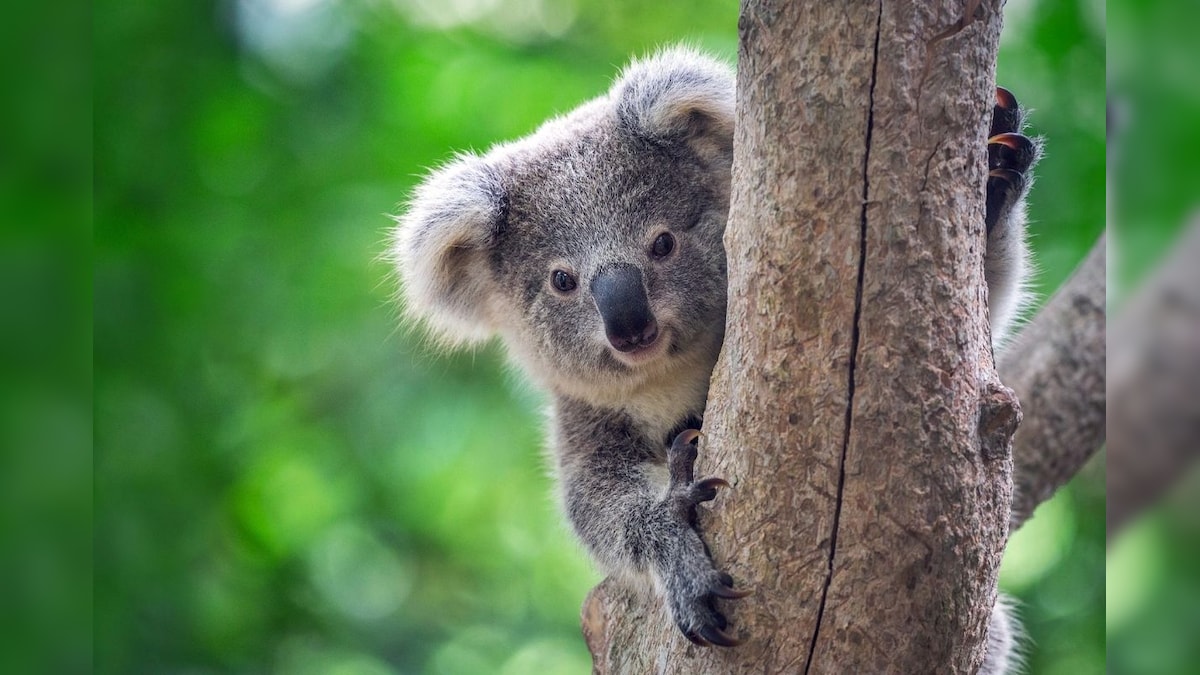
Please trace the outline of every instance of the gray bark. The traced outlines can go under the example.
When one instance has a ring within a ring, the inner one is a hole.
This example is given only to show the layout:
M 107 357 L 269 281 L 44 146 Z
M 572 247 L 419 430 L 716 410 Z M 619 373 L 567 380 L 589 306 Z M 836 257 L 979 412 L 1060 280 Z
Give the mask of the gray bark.
M 1200 219 L 1184 232 L 1162 264 L 1116 314 L 1110 329 L 1114 349 L 1108 359 L 1108 388 L 1112 403 L 1108 418 L 1107 473 L 1107 530 L 1110 541 L 1136 514 L 1156 499 L 1193 464 L 1200 446 L 1200 263 Z
M 735 486 L 701 522 L 717 561 L 757 594 L 725 608 L 744 645 L 728 651 L 695 647 L 680 637 L 653 600 L 606 581 L 584 603 L 584 629 L 599 673 L 775 673 L 974 672 L 982 660 L 985 634 L 1010 513 L 1011 439 L 1020 414 L 1011 391 L 1000 385 L 991 362 L 982 277 L 984 141 L 991 108 L 1000 15 L 999 2 L 746 1 L 742 7 L 733 197 L 728 233 L 730 302 L 725 346 L 714 375 L 696 475 L 722 475 Z
M 1043 501 L 1048 499 L 1078 472 L 1104 444 L 1106 404 L 1105 278 L 1106 238 L 1102 236 L 1075 272 L 1009 346 L 998 355 L 998 368 L 1005 383 L 1018 394 L 1025 416 L 1014 442 L 1015 466 L 1012 529 L 1019 527 Z

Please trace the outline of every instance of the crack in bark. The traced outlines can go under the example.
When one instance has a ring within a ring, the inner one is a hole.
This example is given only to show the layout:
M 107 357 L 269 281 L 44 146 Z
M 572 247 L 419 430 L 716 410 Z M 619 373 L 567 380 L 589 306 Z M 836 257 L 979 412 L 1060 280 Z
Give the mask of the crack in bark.
M 866 259 L 867 221 L 867 211 L 869 203 L 869 164 L 874 116 L 874 96 L 877 78 L 883 6 L 880 0 L 878 7 L 876 29 L 873 48 L 872 67 L 868 95 L 868 109 L 862 177 L 864 182 L 860 218 L 860 247 L 858 264 L 848 372 L 848 390 L 843 441 L 838 465 L 839 471 L 834 515 L 829 547 L 828 565 L 809 651 L 803 673 L 808 675 L 812 666 L 833 574 L 838 531 L 844 496 L 846 458 L 850 444 L 855 383 L 855 374 L 860 334 L 860 326 Z
M 938 140 L 931 154 L 925 160 L 920 190 L 923 194 L 927 188 L 932 161 L 937 155 L 941 149 L 942 141 Z M 917 115 L 919 116 L 919 109 Z

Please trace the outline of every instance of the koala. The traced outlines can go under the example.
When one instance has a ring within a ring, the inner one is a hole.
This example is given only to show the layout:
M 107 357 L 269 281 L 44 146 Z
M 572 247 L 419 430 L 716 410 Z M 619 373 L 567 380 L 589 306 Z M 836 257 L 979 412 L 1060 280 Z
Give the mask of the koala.
M 389 255 L 398 269 L 407 313 L 444 346 L 454 347 L 500 336 L 511 358 L 552 397 L 550 440 L 565 516 L 596 562 L 611 575 L 652 582 L 683 636 L 699 645 L 736 646 L 716 601 L 742 598 L 748 593 L 714 565 L 696 524 L 696 506 L 714 499 L 724 479 L 693 476 L 696 445 L 710 379 L 724 336 L 727 288 L 723 237 L 730 201 L 735 85 L 732 67 L 688 48 L 671 48 L 627 66 L 607 93 L 545 124 L 525 138 L 497 145 L 482 155 L 462 154 L 429 174 L 416 189 L 393 234 Z M 998 88 L 988 152 L 986 274 L 993 334 L 1000 340 L 1021 306 L 1027 265 L 1023 200 L 1040 146 L 1021 134 L 1022 111 L 1011 93 Z M 1001 603 L 993 615 L 985 674 L 1007 670 L 1015 628 Z

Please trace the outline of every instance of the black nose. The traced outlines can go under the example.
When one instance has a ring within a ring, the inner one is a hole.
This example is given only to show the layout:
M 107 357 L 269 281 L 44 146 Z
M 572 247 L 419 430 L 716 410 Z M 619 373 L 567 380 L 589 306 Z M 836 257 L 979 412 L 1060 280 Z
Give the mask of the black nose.
M 606 336 L 613 347 L 622 352 L 627 352 L 651 345 L 658 337 L 657 323 L 650 309 L 640 270 L 632 265 L 622 263 L 605 268 L 592 280 L 590 287 L 595 304 L 604 322 Z

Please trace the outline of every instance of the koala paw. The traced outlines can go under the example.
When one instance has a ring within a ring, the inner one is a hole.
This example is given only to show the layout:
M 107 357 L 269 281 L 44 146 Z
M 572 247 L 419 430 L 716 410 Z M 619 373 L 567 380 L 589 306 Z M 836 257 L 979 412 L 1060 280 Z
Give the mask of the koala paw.
M 668 452 L 668 465 L 670 478 L 668 498 L 690 525 L 696 525 L 696 507 L 701 503 L 714 500 L 720 487 L 731 487 L 724 479 L 712 477 L 698 481 L 694 481 L 694 464 L 698 453 L 696 442 L 700 435 L 699 430 L 687 429 L 676 436 Z
M 1038 158 L 1039 150 L 1035 142 L 1020 133 L 1024 113 L 1012 93 L 1003 88 L 997 87 L 990 134 L 987 147 L 989 175 L 987 185 L 986 213 L 985 220 L 988 234 L 1012 209 L 1020 201 L 1028 185 L 1026 174 Z
M 730 647 L 739 645 L 742 641 L 725 632 L 729 622 L 715 607 L 716 598 L 739 599 L 750 595 L 752 591 L 735 589 L 731 575 L 715 569 L 708 551 L 696 530 L 696 508 L 700 503 L 714 500 L 719 487 L 730 487 L 724 479 L 712 477 L 696 481 L 694 477 L 694 462 L 697 456 L 696 440 L 700 433 L 694 429 L 684 431 L 675 437 L 668 454 L 670 481 L 666 504 L 674 516 L 685 521 L 688 526 L 686 539 L 663 579 L 669 607 L 677 625 L 686 638 L 697 645 L 706 646 L 712 645 Z

